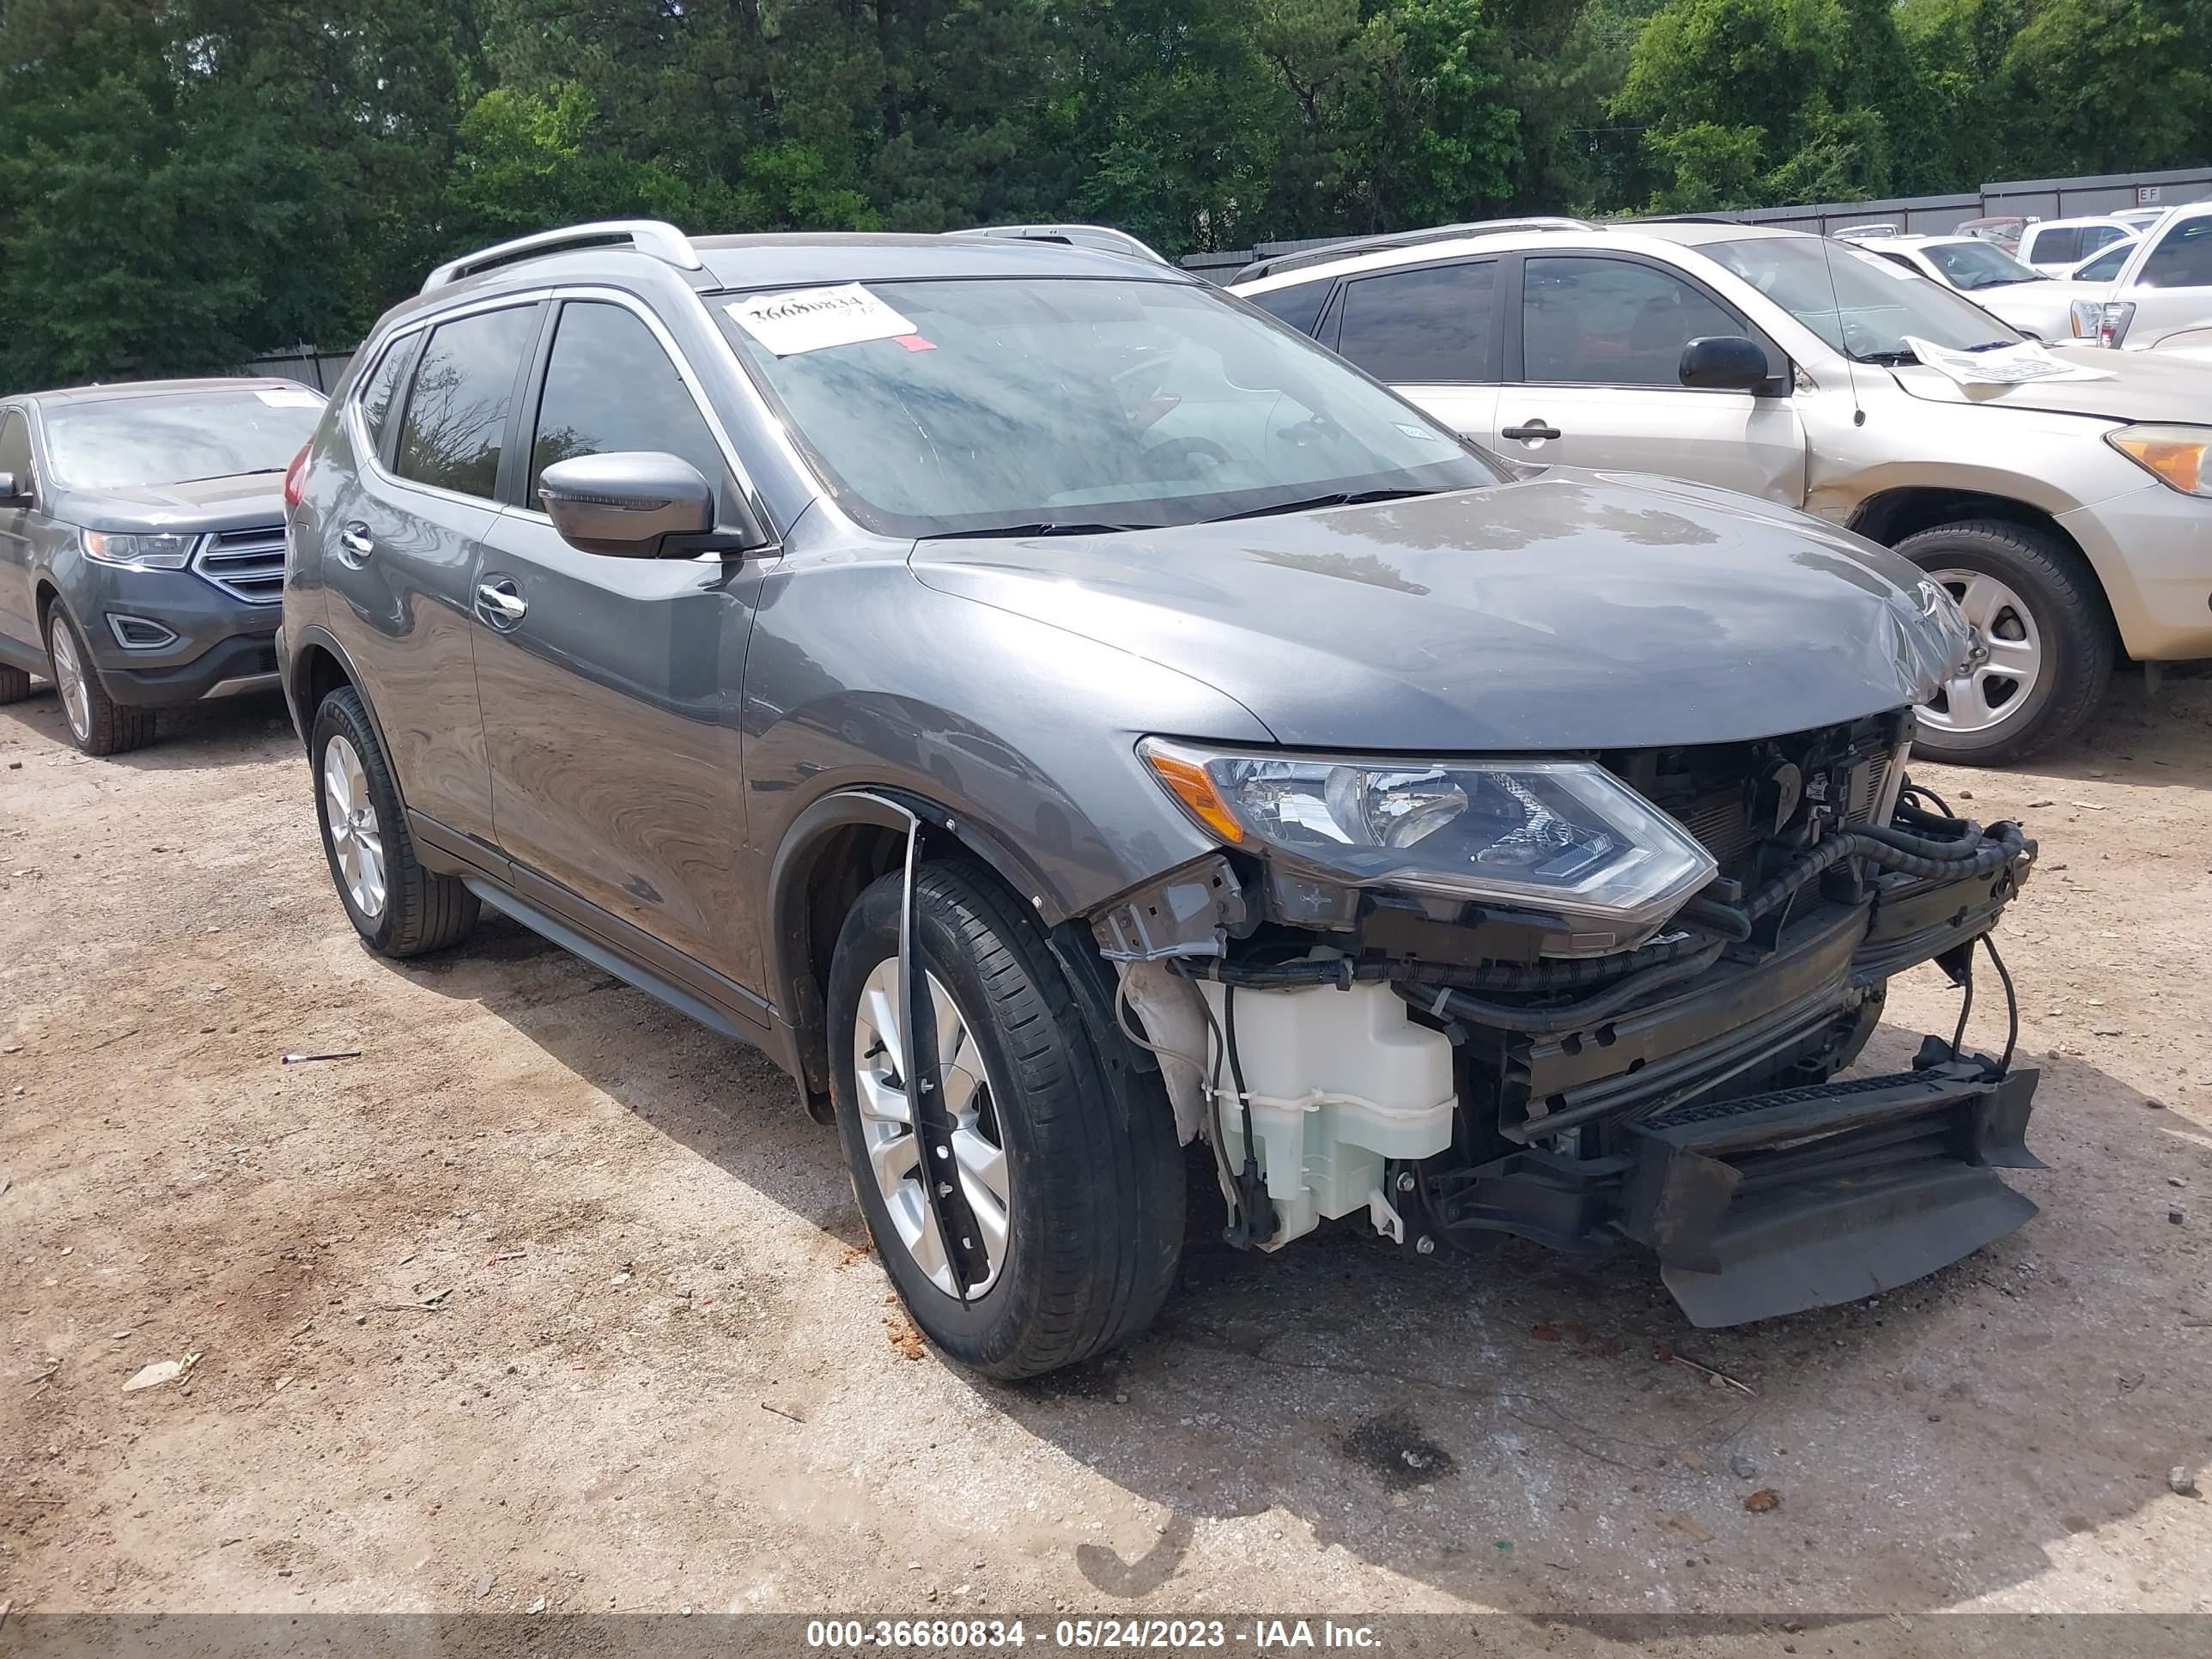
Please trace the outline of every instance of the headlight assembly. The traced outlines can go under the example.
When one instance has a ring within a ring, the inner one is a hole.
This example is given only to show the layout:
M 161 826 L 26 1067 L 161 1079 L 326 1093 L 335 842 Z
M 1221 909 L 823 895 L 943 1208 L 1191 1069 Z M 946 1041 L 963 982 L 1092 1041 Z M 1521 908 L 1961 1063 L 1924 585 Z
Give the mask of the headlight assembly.
M 173 534 L 125 534 L 88 530 L 82 532 L 81 544 L 86 556 L 100 563 L 149 569 L 179 569 L 186 565 L 198 538 L 194 536 Z
M 1272 849 L 1326 868 L 1352 886 L 1391 886 L 1560 916 L 1605 936 L 1610 950 L 1638 943 L 1716 874 L 1715 860 L 1686 830 L 1601 768 L 1584 762 L 1520 759 L 1433 761 L 1204 750 L 1159 739 L 1145 739 L 1139 750 L 1163 785 L 1210 834 L 1250 850 Z
M 2106 433 L 2106 442 L 2174 489 L 2198 496 L 2212 496 L 2212 427 L 2185 425 L 2135 425 Z

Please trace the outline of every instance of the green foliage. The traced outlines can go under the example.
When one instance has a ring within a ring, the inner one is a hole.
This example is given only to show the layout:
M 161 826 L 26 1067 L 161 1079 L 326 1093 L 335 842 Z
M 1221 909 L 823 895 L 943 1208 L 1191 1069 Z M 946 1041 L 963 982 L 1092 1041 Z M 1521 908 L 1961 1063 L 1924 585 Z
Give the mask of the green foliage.
M 2212 156 L 2212 4 L 2204 0 L 0 0 L 0 386 L 207 368 L 301 340 L 346 344 L 439 259 L 490 240 L 581 218 L 653 215 L 702 232 L 822 228 L 940 229 L 1011 219 L 1077 217 L 1120 224 L 1170 253 L 1521 211 L 1683 210 L 1971 188 L 1985 179 L 2201 162 Z

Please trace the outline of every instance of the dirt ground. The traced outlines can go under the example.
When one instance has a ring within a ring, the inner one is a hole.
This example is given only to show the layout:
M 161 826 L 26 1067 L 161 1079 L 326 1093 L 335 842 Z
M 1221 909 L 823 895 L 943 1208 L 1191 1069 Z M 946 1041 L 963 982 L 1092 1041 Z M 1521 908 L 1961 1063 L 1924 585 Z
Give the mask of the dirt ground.
M 2172 683 L 2154 701 L 2130 676 L 2085 741 L 2011 775 L 1917 770 L 1973 817 L 2024 818 L 2044 862 L 1999 935 L 2021 990 L 2025 1062 L 2044 1069 L 2030 1143 L 2051 1167 L 2014 1177 L 2044 1213 L 2001 1245 L 1878 1302 L 1717 1334 L 1690 1329 L 1638 1255 L 1571 1267 L 1532 1247 L 1423 1261 L 1346 1231 L 1261 1259 L 1219 1245 L 1218 1211 L 1194 1217 L 1183 1287 L 1153 1334 L 1117 1358 L 1026 1388 L 980 1382 L 922 1352 L 886 1300 L 836 1148 L 771 1066 L 501 920 L 453 954 L 403 968 L 371 957 L 350 933 L 318 850 L 306 765 L 276 706 L 248 702 L 173 719 L 161 745 L 112 762 L 76 757 L 48 696 L 0 712 L 0 1597 L 18 1611 L 726 1610 L 1088 1613 L 1508 1609 L 1525 1613 L 2212 1610 L 2212 1503 L 2169 1491 L 2169 1470 L 2212 1463 L 2212 680 Z M 1894 1070 L 1957 1004 L 1932 968 L 1899 984 L 1869 1064 Z M 125 1393 L 143 1366 L 190 1356 L 182 1380 Z M 1985 983 L 1975 1031 L 2002 1042 L 2001 1001 Z M 360 1058 L 288 1066 L 285 1052 L 357 1049 Z

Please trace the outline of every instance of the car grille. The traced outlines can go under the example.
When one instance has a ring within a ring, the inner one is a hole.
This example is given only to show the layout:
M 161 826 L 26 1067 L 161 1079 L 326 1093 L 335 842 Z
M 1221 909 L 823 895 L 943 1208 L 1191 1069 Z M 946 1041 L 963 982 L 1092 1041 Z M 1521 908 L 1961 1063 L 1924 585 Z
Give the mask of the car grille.
M 254 605 L 271 605 L 281 602 L 286 562 L 285 528 L 280 523 L 215 533 L 203 538 L 191 566 L 204 579 L 239 599 Z

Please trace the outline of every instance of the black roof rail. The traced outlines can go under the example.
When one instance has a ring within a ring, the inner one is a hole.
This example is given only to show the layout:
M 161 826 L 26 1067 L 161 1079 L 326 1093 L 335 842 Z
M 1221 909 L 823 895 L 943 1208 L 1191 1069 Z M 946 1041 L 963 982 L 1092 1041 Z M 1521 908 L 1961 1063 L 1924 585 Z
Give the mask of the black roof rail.
M 1526 231 L 1599 229 L 1590 222 L 1555 216 L 1538 216 L 1458 223 L 1446 226 L 1346 239 L 1320 246 L 1269 257 L 1242 267 L 1229 281 L 1232 284 L 1364 253 L 1412 247 L 1477 235 Z
M 1747 222 L 1721 215 L 1679 214 L 1646 215 L 1607 222 L 1611 224 L 1631 228 L 1638 223 L 1714 224 L 1718 225 L 1747 226 Z
M 673 226 L 659 221 L 634 220 L 599 222 L 544 231 L 487 247 L 438 266 L 427 278 L 421 292 L 427 294 L 472 276 L 520 261 L 589 247 L 628 246 L 683 270 L 702 270 L 702 262 L 684 234 Z

